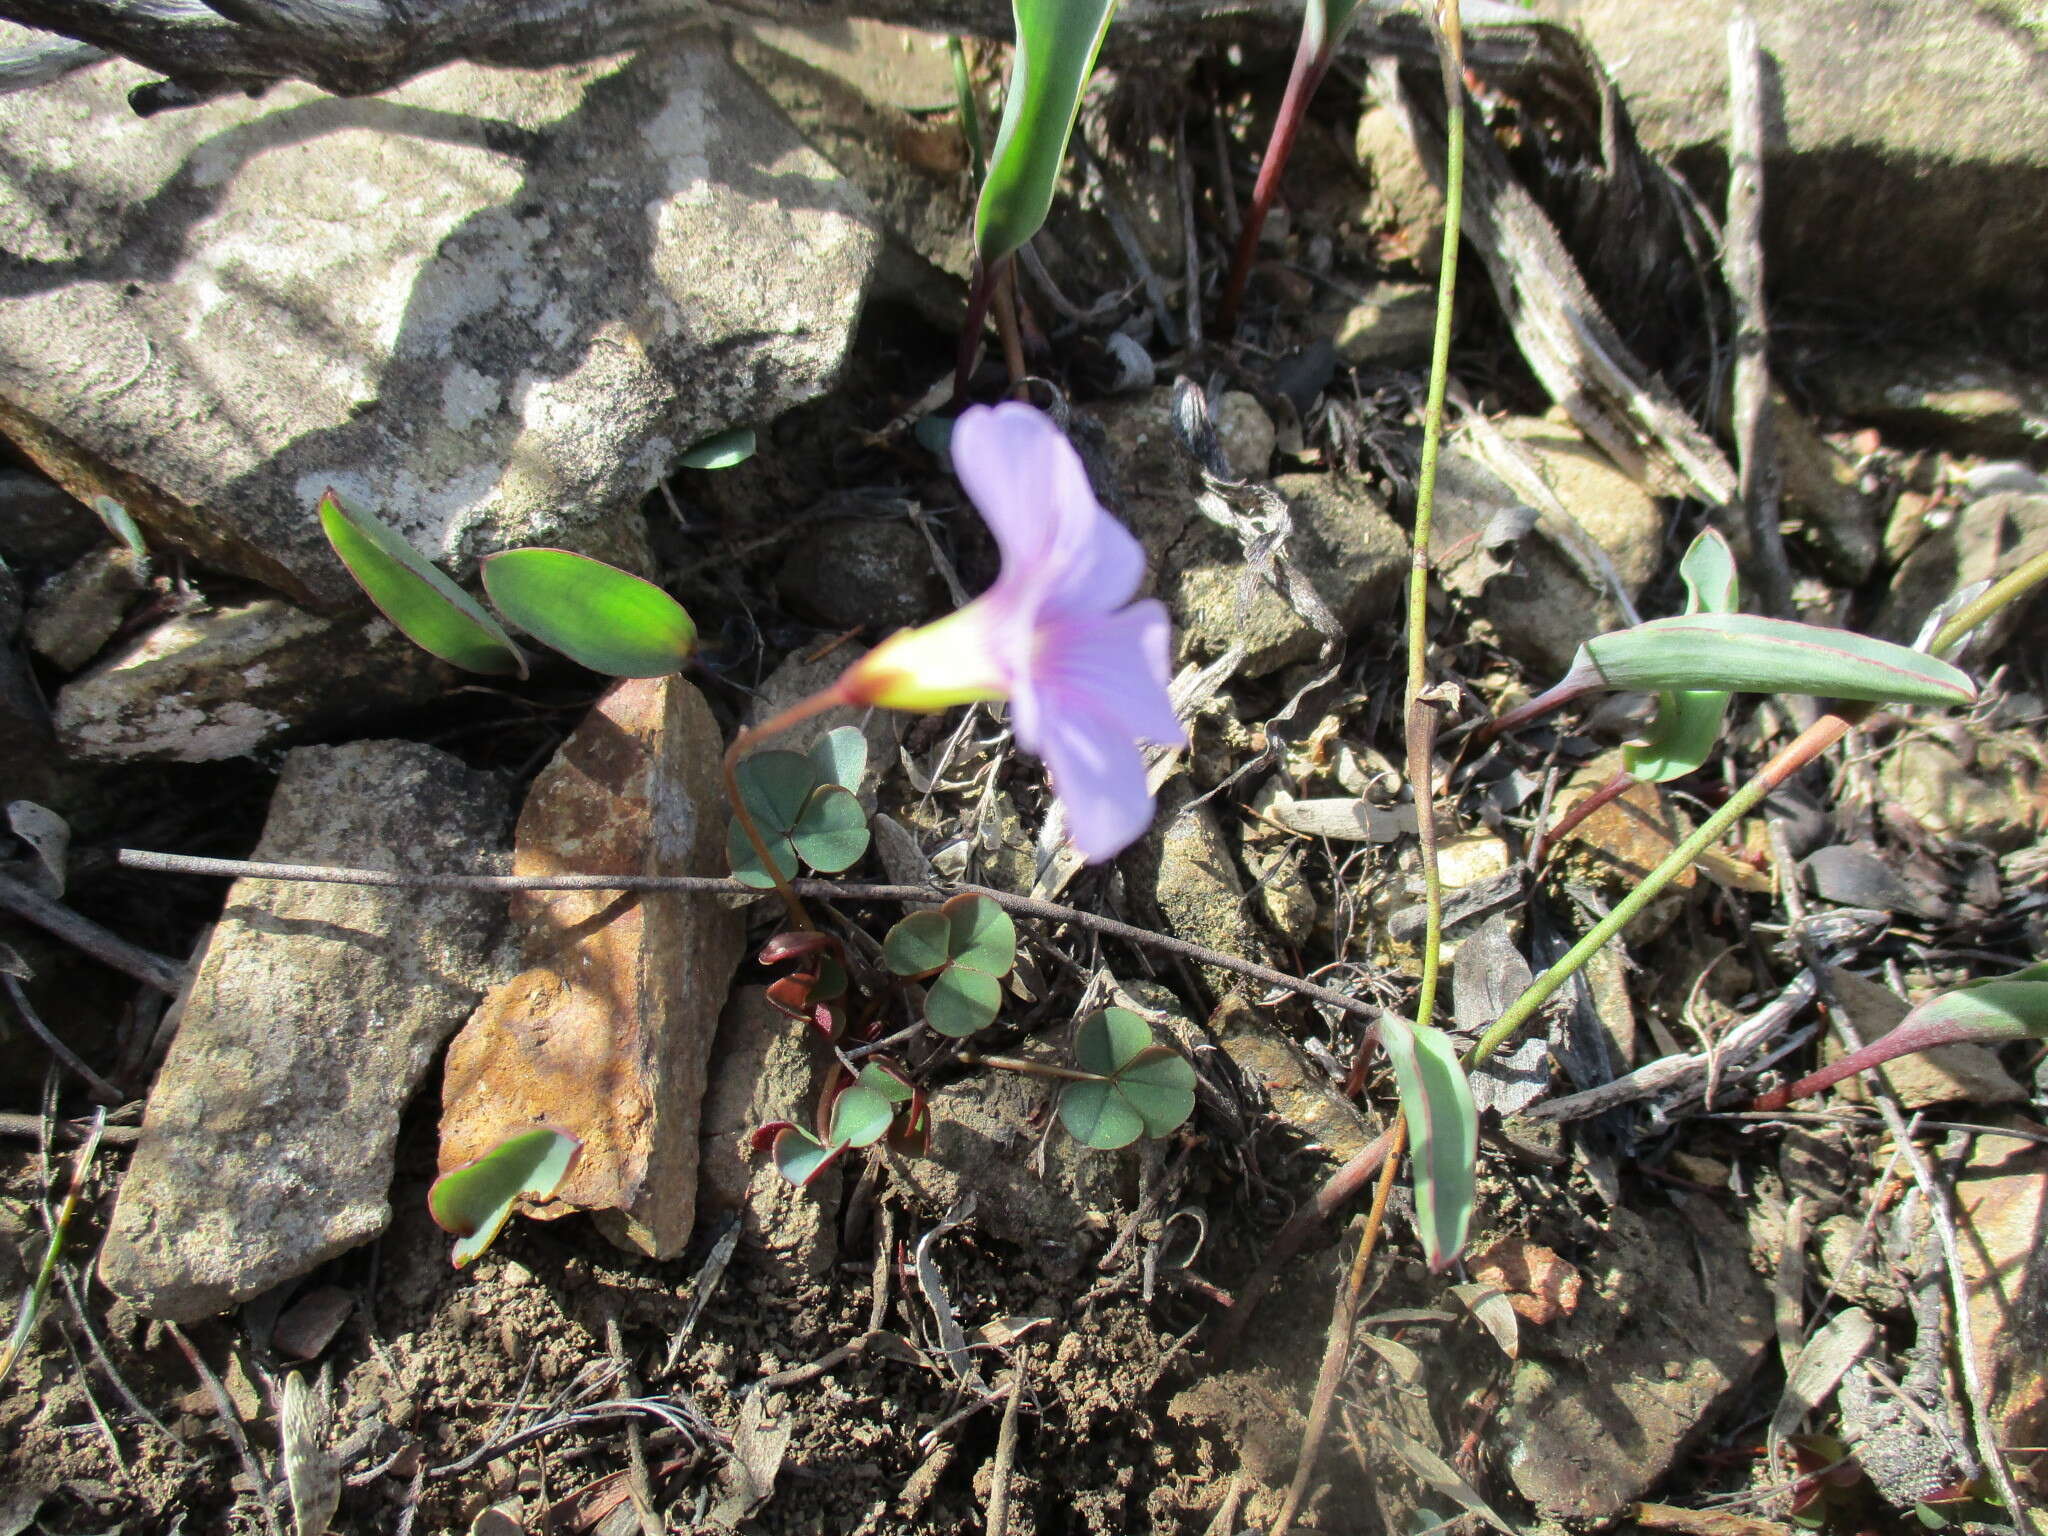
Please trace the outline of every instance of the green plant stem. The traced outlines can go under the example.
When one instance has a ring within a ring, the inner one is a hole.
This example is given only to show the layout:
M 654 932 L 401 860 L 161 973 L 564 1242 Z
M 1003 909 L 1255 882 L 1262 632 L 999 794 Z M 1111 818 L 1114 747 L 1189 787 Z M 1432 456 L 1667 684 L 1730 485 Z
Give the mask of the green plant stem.
M 1793 775 L 1837 742 L 1869 710 L 1867 705 L 1851 711 L 1823 716 L 1780 751 L 1682 842 L 1570 950 L 1531 984 L 1478 1039 L 1463 1061 L 1468 1070 L 1486 1059 L 1521 1028 L 1586 962 L 1640 913 L 1726 831 Z
M 1944 657 L 1973 629 L 1990 617 L 2048 580 L 2048 551 L 2043 551 L 1997 582 L 1958 612 L 1937 632 L 1929 647 L 1931 654 Z
M 0 1385 L 5 1383 L 29 1341 L 43 1309 L 69 1227 L 79 1205 L 86 1178 L 105 1129 L 105 1109 L 96 1111 L 88 1137 L 75 1155 L 67 1192 L 53 1219 L 43 1259 L 5 1345 L 0 1347 Z
M 952 67 L 954 84 L 963 133 L 969 148 L 974 182 L 978 188 L 986 178 L 986 161 L 978 107 L 963 44 L 956 34 L 948 38 L 948 51 Z
M 726 792 L 735 817 L 784 904 L 791 920 L 800 930 L 818 931 L 789 879 L 782 874 L 745 802 L 737 780 L 738 763 L 749 748 L 829 709 L 848 702 L 837 683 L 790 706 L 757 727 L 741 727 L 723 757 L 722 768 Z
M 988 1055 L 964 1051 L 957 1054 L 954 1059 L 965 1065 L 980 1066 L 1069 1081 L 1084 1082 L 1109 1081 L 1103 1075 L 1029 1059 L 1000 1055 Z
M 1443 894 L 1437 859 L 1434 807 L 1434 707 L 1422 699 L 1427 685 L 1427 612 L 1434 499 L 1442 437 L 1462 210 L 1464 107 L 1462 36 L 1457 0 L 1444 0 L 1438 38 L 1448 113 L 1445 197 L 1446 238 L 1441 260 L 1412 545 L 1408 601 L 1408 662 L 1405 699 L 1408 771 L 1416 802 L 1426 919 L 1421 978 L 1414 1018 L 1419 1028 L 1431 1027 L 1441 964 Z
M 1563 984 L 1731 826 L 1799 770 L 1816 759 L 1872 711 L 1872 704 L 1847 705 L 1817 720 L 1764 765 L 1759 772 L 1685 840 L 1554 965 L 1535 981 L 1479 1038 L 1464 1060 L 1468 1070 L 1488 1057 L 1512 1036 Z M 1998 582 L 1952 617 L 1929 642 L 1928 653 L 1943 657 L 1978 625 L 2048 581 L 2048 552 L 2041 553 Z
M 1263 229 L 1308 106 L 1330 65 L 1329 48 L 1334 46 L 1334 39 L 1318 49 L 1305 23 L 1303 33 L 1240 232 L 1217 318 L 1218 338 L 1228 340 L 1235 331 L 1239 310 Z

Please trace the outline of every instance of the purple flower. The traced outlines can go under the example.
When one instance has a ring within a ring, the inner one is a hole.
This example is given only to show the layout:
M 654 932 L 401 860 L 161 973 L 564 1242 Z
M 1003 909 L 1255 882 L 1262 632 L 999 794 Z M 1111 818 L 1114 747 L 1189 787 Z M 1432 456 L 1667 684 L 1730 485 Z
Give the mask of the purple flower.
M 1042 412 L 1019 402 L 965 410 L 954 426 L 950 449 L 958 477 L 995 535 L 1002 557 L 1001 573 L 989 591 L 942 621 L 891 636 L 848 671 L 839 689 L 850 700 L 912 710 L 938 710 L 961 702 L 1008 698 L 1017 743 L 1046 760 L 1074 842 L 1092 863 L 1110 859 L 1140 835 L 1154 814 L 1138 744 L 1184 745 L 1187 737 L 1168 700 L 1170 624 L 1161 602 L 1132 599 L 1144 573 L 1144 556 L 1137 540 L 1096 501 L 1075 450 Z

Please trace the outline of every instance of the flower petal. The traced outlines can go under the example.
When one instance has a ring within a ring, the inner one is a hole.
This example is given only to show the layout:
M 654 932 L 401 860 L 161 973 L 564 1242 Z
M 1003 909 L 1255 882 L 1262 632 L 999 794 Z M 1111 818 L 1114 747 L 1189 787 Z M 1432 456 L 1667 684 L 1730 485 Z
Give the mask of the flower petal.
M 1100 863 L 1112 858 L 1140 836 L 1152 820 L 1155 802 L 1146 786 L 1143 759 L 1124 722 L 1114 714 L 1104 714 L 1093 703 L 1052 711 L 1042 716 L 1038 751 L 1050 768 L 1054 790 L 1065 809 L 1071 838 L 1089 862 Z
M 1043 605 L 1060 612 L 1106 612 L 1128 601 L 1143 578 L 1144 556 L 1139 542 L 1096 501 L 1078 454 L 1047 415 L 1019 401 L 968 409 L 955 421 L 951 451 L 956 474 L 996 538 L 1004 564 L 996 586 L 1032 607 Z
M 1022 710 L 1016 726 L 1018 739 L 1029 751 L 1044 717 L 1085 705 L 1101 716 L 1119 721 L 1125 737 L 1166 746 L 1184 745 L 1188 737 L 1172 706 L 1167 687 L 1170 676 L 1170 619 L 1162 603 L 1148 598 L 1112 613 L 1041 619 L 1028 690 L 1014 690 L 1020 697 L 1028 691 L 1032 718 L 1028 723 Z

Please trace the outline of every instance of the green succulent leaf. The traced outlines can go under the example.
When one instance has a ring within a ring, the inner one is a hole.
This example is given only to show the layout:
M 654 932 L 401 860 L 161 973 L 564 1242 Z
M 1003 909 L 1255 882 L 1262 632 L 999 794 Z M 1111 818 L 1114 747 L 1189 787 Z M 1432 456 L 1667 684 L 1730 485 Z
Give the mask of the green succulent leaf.
M 1001 985 L 998 979 L 983 972 L 955 963 L 948 966 L 927 985 L 924 1011 L 927 1022 L 940 1034 L 954 1038 L 964 1038 L 986 1027 L 996 1018 L 1001 1006 Z
M 324 534 L 346 568 L 390 622 L 423 650 L 466 670 L 488 674 L 527 674 L 526 658 L 493 617 L 393 529 L 369 512 L 347 509 L 330 490 L 320 500 L 318 511 Z
M 814 765 L 820 783 L 836 783 L 851 791 L 858 792 L 867 766 L 868 748 L 866 737 L 857 727 L 843 726 L 826 733 L 813 744 L 808 754 Z
M 722 469 L 735 466 L 752 457 L 756 451 L 757 441 L 755 429 L 751 427 L 737 427 L 705 438 L 681 455 L 680 463 L 683 467 L 699 469 Z
M 833 1146 L 865 1147 L 879 1141 L 887 1132 L 894 1117 L 895 1106 L 891 1099 L 876 1089 L 858 1081 L 842 1090 L 833 1103 L 830 1131 L 831 1142 Z
M 914 1101 L 915 1090 L 910 1083 L 893 1070 L 874 1061 L 863 1064 L 858 1080 L 860 1085 L 882 1096 L 892 1104 L 898 1106 Z
M 1113 1150 L 1129 1145 L 1144 1133 L 1145 1121 L 1135 1106 L 1119 1091 L 1114 1083 L 1105 1080 L 1067 1083 L 1060 1096 L 1058 1110 L 1062 1125 L 1075 1140 L 1095 1150 Z
M 787 834 L 796 827 L 818 782 L 815 765 L 803 754 L 779 750 L 755 753 L 742 761 L 735 770 L 743 801 L 765 835 L 771 831 Z
M 950 957 L 950 927 L 945 916 L 936 910 L 923 910 L 908 915 L 893 926 L 884 938 L 883 960 L 893 974 L 907 978 L 927 975 L 946 965 Z
M 696 647 L 696 628 L 686 611 L 659 587 L 605 563 L 562 549 L 532 548 L 507 551 L 484 560 L 483 583 L 496 609 L 522 630 L 593 671 L 620 677 L 655 677 L 679 671 Z
M 735 818 L 728 825 L 728 857 L 733 877 L 744 885 L 763 890 L 774 888 L 776 881 L 761 861 L 743 827 Z M 786 835 L 762 827 L 763 839 L 778 871 L 785 881 L 795 879 L 798 869 L 797 853 Z
M 1081 1070 L 1102 1074 L 1099 1080 L 1070 1083 L 1062 1092 L 1059 1110 L 1063 1125 L 1084 1145 L 1105 1150 L 1126 1145 L 1142 1134 L 1164 1136 L 1185 1122 L 1193 1110 L 1196 1078 L 1191 1064 L 1170 1048 L 1157 1043 L 1145 1021 L 1128 1010 L 1109 1007 L 1087 1017 L 1076 1032 L 1073 1057 Z
M 1134 1057 L 1115 1078 L 1115 1086 L 1143 1119 L 1148 1136 L 1165 1136 L 1187 1121 L 1194 1109 L 1196 1076 L 1191 1065 L 1171 1047 L 1154 1044 Z
M 1099 1010 L 1085 1018 L 1077 1029 L 1073 1049 L 1076 1064 L 1081 1070 L 1113 1078 L 1130 1062 L 1155 1043 L 1150 1027 L 1135 1013 L 1123 1008 L 1110 1007 Z
M 798 1127 L 786 1126 L 776 1134 L 772 1155 L 777 1170 L 794 1185 L 804 1188 L 826 1165 L 834 1155 L 811 1134 Z
M 1015 47 L 1010 83 L 977 209 L 975 235 L 977 252 L 985 267 L 1018 249 L 1035 234 L 1046 218 L 1085 87 L 1116 7 L 1115 0 L 1013 0 Z
M 1752 615 L 1700 613 L 1662 619 L 1599 636 L 1583 645 L 1570 674 L 1583 685 L 1660 692 L 1718 688 L 1732 692 L 1789 693 L 1872 702 L 1945 706 L 1974 703 L 1978 691 L 1970 678 L 1956 668 L 1924 653 L 1849 632 Z
M 870 838 L 866 815 L 855 795 L 837 783 L 820 785 L 808 798 L 789 836 L 798 854 L 817 871 L 835 874 L 851 866 L 868 850 Z
M 1006 976 L 1016 963 L 1016 931 L 1012 918 L 999 904 L 983 896 L 969 895 L 951 899 L 941 909 L 950 924 L 949 951 L 954 963 L 996 977 Z
M 1478 1116 L 1468 1081 L 1449 1038 L 1437 1029 L 1419 1029 L 1390 1013 L 1379 1020 L 1380 1041 L 1395 1069 L 1400 1101 L 1409 1127 L 1417 1221 L 1429 1264 L 1437 1272 L 1449 1266 L 1463 1250 L 1475 1202 Z
M 428 1198 L 430 1213 L 437 1224 L 458 1238 L 451 1257 L 456 1268 L 465 1267 L 489 1247 L 521 1197 L 542 1200 L 551 1197 L 575 1165 L 583 1144 L 576 1138 L 550 1128 L 539 1128 L 510 1135 L 482 1156 L 439 1177 L 431 1187 Z
M 1708 759 L 1719 737 L 1731 695 L 1721 690 L 1689 690 L 1660 693 L 1656 716 L 1645 741 L 1623 744 L 1623 769 L 1639 781 L 1665 783 L 1697 770 Z M 1703 530 L 1695 539 L 1679 565 L 1688 592 L 1687 613 L 1733 613 L 1739 608 L 1739 583 L 1735 559 L 1725 539 L 1714 529 Z

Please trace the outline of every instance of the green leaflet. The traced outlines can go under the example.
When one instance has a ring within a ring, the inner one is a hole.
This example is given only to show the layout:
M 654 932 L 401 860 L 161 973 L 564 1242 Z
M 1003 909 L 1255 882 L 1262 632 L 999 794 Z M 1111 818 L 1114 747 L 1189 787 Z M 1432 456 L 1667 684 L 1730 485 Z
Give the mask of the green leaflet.
M 1977 688 L 1968 676 L 1947 663 L 1908 648 L 1845 631 L 1744 614 L 1704 613 L 1666 618 L 1599 636 L 1583 645 L 1567 682 L 1664 693 L 1717 687 L 1730 692 L 1789 693 L 1873 702 L 1945 706 L 1975 702 Z
M 1083 92 L 1115 10 L 1117 0 L 1013 0 L 1015 47 L 1010 83 L 976 213 L 976 250 L 985 269 L 1017 250 L 1035 234 L 1046 218 Z
M 1621 750 L 1624 770 L 1638 780 L 1655 783 L 1667 782 L 1696 770 L 1713 751 L 1731 695 L 1723 691 L 1689 690 L 1660 694 L 1656 715 L 1646 741 L 1626 743 Z M 1739 610 L 1739 581 L 1733 554 L 1722 535 L 1708 528 L 1697 536 L 1679 565 L 1688 592 L 1686 613 L 1733 613 Z
M 389 526 L 370 512 L 345 508 L 331 489 L 320 500 L 318 513 L 324 533 L 346 568 L 390 622 L 423 650 L 466 670 L 482 673 L 527 675 L 526 658 L 492 616 Z
M 520 628 L 592 671 L 623 677 L 654 677 L 680 670 L 696 647 L 696 629 L 687 612 L 659 587 L 619 569 L 569 550 L 523 547 L 488 557 L 481 568 L 484 586 L 496 608 Z
M 1129 1010 L 1110 1007 L 1087 1016 L 1077 1029 L 1073 1053 L 1078 1068 L 1100 1075 L 1093 1080 L 1070 1082 L 1061 1093 L 1058 1112 L 1063 1125 L 1078 1142 L 1097 1150 L 1115 1150 L 1145 1135 L 1162 1138 L 1186 1122 L 1194 1109 L 1196 1077 L 1192 1066 L 1172 1049 L 1156 1043 L 1149 1025 Z
M 1395 1069 L 1400 1101 L 1408 1122 L 1418 1226 L 1430 1266 L 1438 1272 L 1448 1267 L 1463 1249 L 1475 1203 L 1478 1115 L 1467 1079 L 1448 1036 L 1433 1028 L 1419 1029 L 1389 1012 L 1378 1021 L 1381 1043 Z
M 583 1147 L 579 1139 L 547 1127 L 511 1134 L 484 1155 L 439 1177 L 428 1192 L 429 1210 L 436 1223 L 458 1237 L 451 1257 L 457 1269 L 469 1264 L 489 1246 L 509 1216 L 516 1201 L 522 1197 L 543 1200 L 551 1196 L 572 1169 Z

